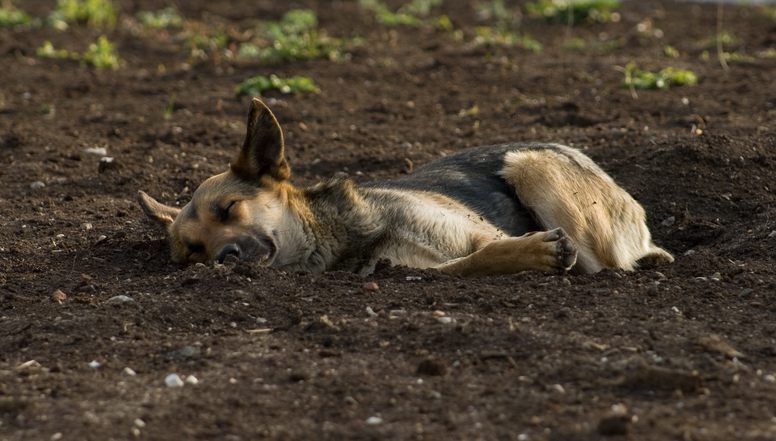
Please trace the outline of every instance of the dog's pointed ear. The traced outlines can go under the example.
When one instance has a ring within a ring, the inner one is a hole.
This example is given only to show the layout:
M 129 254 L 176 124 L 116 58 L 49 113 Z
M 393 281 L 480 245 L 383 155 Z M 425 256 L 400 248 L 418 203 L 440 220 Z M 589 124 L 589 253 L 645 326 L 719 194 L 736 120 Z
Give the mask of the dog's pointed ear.
M 167 228 L 174 220 L 181 210 L 178 208 L 165 205 L 157 201 L 143 191 L 138 191 L 138 201 L 144 212 L 149 218 Z
M 280 181 L 288 179 L 290 175 L 290 168 L 285 158 L 283 132 L 275 117 L 268 107 L 259 98 L 253 98 L 247 125 L 247 133 L 242 149 L 231 165 L 231 170 L 240 178 L 251 181 L 255 181 L 264 176 L 269 176 Z

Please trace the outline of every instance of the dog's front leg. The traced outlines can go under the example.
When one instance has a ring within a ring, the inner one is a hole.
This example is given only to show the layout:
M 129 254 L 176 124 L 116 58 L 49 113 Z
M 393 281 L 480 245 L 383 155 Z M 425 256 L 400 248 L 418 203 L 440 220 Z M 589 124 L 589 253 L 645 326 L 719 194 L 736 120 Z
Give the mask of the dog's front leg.
M 451 260 L 435 267 L 441 271 L 448 274 L 463 276 L 479 276 L 517 273 L 528 270 L 536 270 L 548 272 L 555 272 L 569 269 L 576 263 L 577 249 L 561 228 L 555 230 L 531 233 L 522 236 L 496 240 L 489 243 L 477 251 L 467 256 Z

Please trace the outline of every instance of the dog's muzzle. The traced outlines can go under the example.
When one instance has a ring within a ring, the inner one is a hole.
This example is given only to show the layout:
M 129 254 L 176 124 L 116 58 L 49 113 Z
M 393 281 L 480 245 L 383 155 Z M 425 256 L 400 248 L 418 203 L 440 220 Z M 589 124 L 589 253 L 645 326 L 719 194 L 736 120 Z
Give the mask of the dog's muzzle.
M 269 238 L 243 237 L 234 242 L 228 243 L 223 246 L 214 259 L 217 263 L 222 264 L 231 256 L 239 260 L 257 261 L 264 264 L 271 263 L 275 256 L 277 248 L 273 240 Z

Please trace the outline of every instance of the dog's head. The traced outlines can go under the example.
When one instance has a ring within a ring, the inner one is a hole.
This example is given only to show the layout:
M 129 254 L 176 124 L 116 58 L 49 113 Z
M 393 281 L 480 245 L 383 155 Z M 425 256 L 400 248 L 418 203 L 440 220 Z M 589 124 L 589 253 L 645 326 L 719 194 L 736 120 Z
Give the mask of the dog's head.
M 138 193 L 139 202 L 144 211 L 151 219 L 165 227 L 168 233 L 172 259 L 177 262 L 223 262 L 228 256 L 270 264 L 278 253 L 279 239 L 289 208 L 289 193 L 293 188 L 287 181 L 290 171 L 284 152 L 284 143 L 282 131 L 274 115 L 259 99 L 253 99 L 247 125 L 247 133 L 243 146 L 227 172 L 211 177 L 202 183 L 193 194 L 191 201 L 182 208 L 163 205 L 142 191 Z

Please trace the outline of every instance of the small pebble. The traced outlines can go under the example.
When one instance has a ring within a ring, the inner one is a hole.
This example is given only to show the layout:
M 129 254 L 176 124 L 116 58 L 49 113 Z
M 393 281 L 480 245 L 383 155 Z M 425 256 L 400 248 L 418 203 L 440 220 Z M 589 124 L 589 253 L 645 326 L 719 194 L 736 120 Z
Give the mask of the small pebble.
M 776 237 L 776 230 L 773 230 L 773 231 L 769 233 L 767 237 L 769 238 L 773 238 Z
M 452 317 L 446 316 L 442 317 L 437 317 L 436 320 L 441 323 L 444 324 L 451 324 L 453 321 Z
M 365 420 L 368 425 L 378 425 L 383 423 L 383 419 L 381 417 L 375 416 L 371 416 Z
M 662 221 L 661 224 L 663 226 L 669 227 L 674 225 L 676 221 L 676 219 L 674 216 L 670 216 Z
M 88 363 L 88 366 L 93 369 L 97 369 L 101 367 L 101 363 L 95 360 L 92 360 L 92 361 Z
M 142 419 L 138 418 L 137 417 L 134 421 L 134 425 L 139 428 L 143 428 L 147 425 L 146 424 Z
M 375 282 L 366 282 L 368 283 L 364 283 L 362 287 L 364 291 L 373 292 L 379 291 L 379 285 Z
M 95 243 L 96 244 L 97 244 L 101 243 L 107 239 L 107 236 L 105 235 L 100 235 L 97 239 Z
M 366 309 L 366 313 L 371 317 L 376 317 L 379 315 L 370 307 L 372 306 L 367 306 Z
M 44 183 L 41 181 L 35 181 L 30 184 L 30 188 L 33 190 L 36 190 L 41 189 L 45 187 L 45 183 Z
M 134 370 L 129 367 L 125 367 L 122 372 L 126 375 L 131 376 L 135 376 L 136 374 L 136 372 Z
M 106 303 L 111 304 L 119 304 L 130 303 L 135 302 L 135 300 L 128 296 L 124 295 L 119 295 L 109 298 L 106 302 Z
M 184 386 L 184 382 L 180 377 L 178 374 L 173 373 L 168 375 L 167 375 L 164 380 L 165 383 L 167 387 L 173 388 L 180 387 Z
M 81 227 L 88 231 L 89 230 L 93 229 L 93 224 L 89 223 L 83 223 Z
M 107 154 L 107 149 L 104 147 L 91 147 L 93 148 L 88 148 L 84 150 L 85 153 L 92 154 L 100 156 L 106 156 Z
M 185 380 L 185 383 L 188 384 L 193 385 L 197 385 L 199 382 L 199 380 L 193 375 L 188 375 Z
M 62 291 L 58 289 L 52 293 L 51 297 L 52 301 L 55 301 L 61 304 L 62 303 L 67 299 L 67 294 Z
M 422 279 L 422 277 L 418 276 L 406 276 L 405 279 L 407 281 L 421 281 Z
M 55 432 L 50 438 L 51 441 L 58 441 L 62 439 L 63 438 L 63 434 L 60 432 Z

